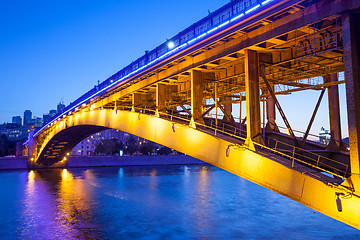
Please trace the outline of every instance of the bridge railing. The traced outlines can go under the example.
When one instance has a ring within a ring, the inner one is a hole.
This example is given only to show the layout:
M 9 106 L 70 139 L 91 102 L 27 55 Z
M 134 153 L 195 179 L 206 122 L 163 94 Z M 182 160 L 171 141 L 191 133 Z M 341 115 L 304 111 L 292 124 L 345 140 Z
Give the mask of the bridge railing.
M 292 165 L 293 167 L 295 162 L 305 163 L 310 166 L 328 173 L 330 170 L 332 174 L 339 177 L 344 178 L 349 177 L 350 173 L 349 165 L 321 155 L 305 149 L 286 143 L 280 141 L 274 138 L 267 137 L 267 146 L 277 152 L 280 152 L 288 156 L 292 161 Z
M 293 133 L 294 131 L 295 135 L 300 135 L 298 136 L 303 137 L 305 134 L 305 132 L 293 129 Z M 282 130 L 279 130 L 283 133 L 289 134 L 286 127 L 280 126 L 278 124 L 278 128 Z M 314 139 L 318 140 L 320 139 L 320 135 L 312 134 L 313 133 L 308 133 L 308 136 L 310 136 Z M 341 144 L 345 144 L 344 145 L 348 150 L 349 148 L 349 144 L 345 143 L 346 142 L 341 142 Z M 338 144 L 340 142 L 336 140 L 335 140 Z
M 296 168 L 295 162 L 296 163 L 307 166 L 320 172 L 324 172 L 340 178 L 347 178 L 350 174 L 350 169 L 349 165 L 324 156 L 280 141 L 276 139 L 268 140 L 269 141 L 273 141 L 273 145 L 269 142 L 265 145 L 254 143 L 254 144 L 258 150 L 262 150 L 261 153 L 273 158 L 274 156 L 269 155 L 265 152 L 273 153 L 274 154 L 290 160 L 292 168 Z M 245 143 L 246 137 L 246 131 L 237 126 L 232 125 L 215 119 L 205 119 L 204 123 L 200 123 L 196 122 L 196 129 L 221 138 L 230 137 L 234 139 L 234 146 Z M 175 127 L 175 123 L 188 125 L 191 119 L 191 115 L 179 114 L 175 114 L 173 112 L 158 112 L 158 117 L 174 122 L 173 128 Z M 139 113 L 139 119 L 143 113 L 144 114 L 155 116 L 157 112 L 153 109 L 139 108 L 135 108 L 135 111 Z M 117 108 L 129 111 L 132 107 L 121 107 Z

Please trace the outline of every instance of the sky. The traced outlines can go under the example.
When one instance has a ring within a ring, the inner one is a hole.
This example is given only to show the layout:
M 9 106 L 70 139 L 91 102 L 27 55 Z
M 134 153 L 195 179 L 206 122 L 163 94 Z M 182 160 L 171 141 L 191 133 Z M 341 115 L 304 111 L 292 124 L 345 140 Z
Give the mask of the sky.
M 98 81 L 102 81 L 121 69 L 144 54 L 146 50 L 151 50 L 184 29 L 207 15 L 208 11 L 213 11 L 226 4 L 230 0 L 184 0 L 180 1 L 170 0 L 156 0 L 152 1 L 140 0 L 135 1 L 127 0 L 45 0 L 39 0 L 29 1 L 25 0 L 11 1 L 0 0 L 0 123 L 11 122 L 13 116 L 23 116 L 23 112 L 28 109 L 32 111 L 34 116 L 41 117 L 51 109 L 56 109 L 56 105 L 62 100 L 67 105 L 92 88 Z M 320 92 L 311 90 L 279 97 L 280 102 L 293 128 L 305 131 Z M 329 124 L 327 106 L 327 99 L 325 95 L 314 123 L 312 132 L 317 134 L 322 126 L 329 130 Z M 343 137 L 347 136 L 347 124 L 344 85 L 340 89 L 341 115 Z M 234 106 L 234 115 L 238 115 L 238 107 Z M 284 125 L 278 115 L 279 125 Z

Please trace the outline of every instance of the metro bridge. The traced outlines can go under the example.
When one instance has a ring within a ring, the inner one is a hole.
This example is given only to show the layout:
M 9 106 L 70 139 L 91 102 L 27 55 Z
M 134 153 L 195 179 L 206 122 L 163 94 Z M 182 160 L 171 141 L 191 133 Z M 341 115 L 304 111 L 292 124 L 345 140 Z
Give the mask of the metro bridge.
M 359 62 L 360 52 L 359 0 L 234 0 L 192 25 L 113 75 L 77 99 L 38 131 L 30 133 L 25 146 L 31 168 L 54 166 L 64 166 L 68 152 L 83 139 L 97 132 L 110 128 L 118 129 L 161 144 L 219 167 L 281 194 L 340 221 L 360 229 L 360 74 Z M 319 99 L 314 105 L 312 117 L 305 132 L 300 134 L 293 129 L 276 96 L 309 89 L 319 91 Z M 331 139 L 328 146 L 308 139 L 311 127 L 325 92 L 328 96 Z M 345 84 L 346 90 L 349 137 L 349 147 L 342 142 L 341 134 L 338 84 Z M 235 116 L 232 106 L 244 102 L 246 106 L 246 116 Z M 276 110 L 280 115 L 289 134 L 282 133 L 276 119 Z M 344 72 L 345 80 L 338 80 L 338 72 Z M 264 109 L 261 118 L 261 101 Z

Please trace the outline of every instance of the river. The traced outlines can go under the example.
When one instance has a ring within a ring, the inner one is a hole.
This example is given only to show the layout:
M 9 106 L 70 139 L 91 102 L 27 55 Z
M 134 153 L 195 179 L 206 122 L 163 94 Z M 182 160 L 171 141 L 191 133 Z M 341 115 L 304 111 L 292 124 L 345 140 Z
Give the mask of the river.
M 167 166 L 138 166 L 134 167 L 84 168 L 23 171 L 0 171 L 1 202 L 0 209 L 0 239 L 348 239 L 360 239 L 360 231 L 326 216 L 287 198 L 213 166 L 205 165 L 171 165 Z

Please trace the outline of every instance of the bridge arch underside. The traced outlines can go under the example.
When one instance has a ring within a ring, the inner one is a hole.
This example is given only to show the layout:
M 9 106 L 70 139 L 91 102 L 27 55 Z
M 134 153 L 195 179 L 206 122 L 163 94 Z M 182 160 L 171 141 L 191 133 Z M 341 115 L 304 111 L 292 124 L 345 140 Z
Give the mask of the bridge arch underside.
M 101 131 L 108 129 L 108 128 L 102 126 L 90 125 L 77 125 L 79 126 L 74 126 L 66 128 L 57 133 L 51 139 L 47 144 L 37 159 L 36 163 L 44 165 L 49 166 L 53 164 L 62 160 L 67 153 L 81 141 L 89 136 Z
M 130 111 L 117 111 L 106 109 L 89 111 L 83 110 L 74 113 L 56 122 L 48 134 L 53 137 L 47 143 L 43 141 L 44 146 L 38 161 L 45 161 L 42 154 L 48 152 L 50 148 L 55 146 L 55 142 L 69 140 L 69 144 L 63 146 L 59 153 L 59 158 L 51 160 L 54 163 L 61 160 L 61 153 L 65 154 L 73 146 L 83 138 L 101 130 L 111 128 L 120 130 L 149 140 L 164 145 L 221 168 L 301 203 L 324 214 L 360 229 L 360 200 L 359 196 L 347 193 L 348 185 L 347 181 L 342 183 L 337 179 L 332 178 L 314 170 L 296 163 L 292 166 L 291 161 L 282 158 L 273 154 L 259 151 L 254 151 L 229 139 L 217 137 L 188 125 L 160 118 L 152 115 L 148 115 Z M 340 192 L 344 198 L 337 200 Z M 73 135 L 70 140 L 69 135 Z

